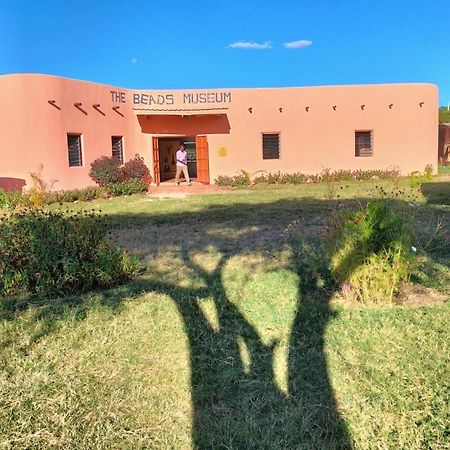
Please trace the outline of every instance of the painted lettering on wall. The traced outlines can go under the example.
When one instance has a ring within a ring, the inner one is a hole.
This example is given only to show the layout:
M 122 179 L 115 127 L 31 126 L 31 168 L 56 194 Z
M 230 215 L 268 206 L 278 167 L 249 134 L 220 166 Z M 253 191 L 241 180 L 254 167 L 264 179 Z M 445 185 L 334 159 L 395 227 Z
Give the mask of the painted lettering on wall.
M 141 94 L 133 93 L 133 102 L 135 105 L 138 104 L 151 105 L 149 106 L 156 105 L 174 105 L 174 94 Z
M 134 105 L 164 106 L 179 105 L 211 104 L 216 103 L 222 104 L 231 103 L 232 98 L 231 96 L 231 92 L 202 92 L 198 93 L 182 92 L 178 92 L 174 94 L 139 93 L 133 93 L 133 101 Z
M 209 103 L 231 103 L 231 92 L 226 93 L 220 92 L 210 92 L 206 93 L 189 93 L 183 94 L 183 103 L 186 104 Z
M 126 99 L 125 92 L 115 91 L 110 91 L 112 98 L 112 100 L 113 102 L 126 103 Z

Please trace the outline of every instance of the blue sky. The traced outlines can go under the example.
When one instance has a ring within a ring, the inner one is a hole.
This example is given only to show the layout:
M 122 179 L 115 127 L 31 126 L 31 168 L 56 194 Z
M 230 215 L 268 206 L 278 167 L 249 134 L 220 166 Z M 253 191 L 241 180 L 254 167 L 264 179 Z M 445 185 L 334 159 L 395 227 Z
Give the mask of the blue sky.
M 133 88 L 169 88 L 261 87 L 404 82 L 431 82 L 440 86 L 440 104 L 450 103 L 450 0 L 321 0 L 240 0 L 191 0 L 103 1 L 0 0 L 0 73 L 34 72 L 51 74 Z

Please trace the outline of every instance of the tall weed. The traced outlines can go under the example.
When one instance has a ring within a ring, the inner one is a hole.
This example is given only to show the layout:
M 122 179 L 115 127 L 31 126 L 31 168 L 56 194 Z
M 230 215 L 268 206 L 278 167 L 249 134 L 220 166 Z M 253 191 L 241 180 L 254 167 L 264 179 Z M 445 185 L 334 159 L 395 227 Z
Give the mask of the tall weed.
M 408 282 L 414 260 L 415 248 L 412 244 L 411 212 L 389 199 L 381 199 L 369 202 L 358 209 L 337 213 L 333 221 L 332 229 L 328 241 L 328 250 L 330 257 L 330 267 L 336 283 L 341 286 L 345 295 L 363 303 L 391 303 L 397 293 L 402 282 Z

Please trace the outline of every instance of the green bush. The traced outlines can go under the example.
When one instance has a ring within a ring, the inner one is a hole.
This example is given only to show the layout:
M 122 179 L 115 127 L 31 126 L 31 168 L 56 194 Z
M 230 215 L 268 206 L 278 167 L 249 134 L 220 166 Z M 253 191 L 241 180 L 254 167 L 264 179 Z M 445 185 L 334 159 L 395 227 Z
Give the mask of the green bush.
M 227 176 L 218 176 L 218 177 L 215 181 L 215 183 L 219 186 L 227 187 L 231 187 L 235 186 L 233 177 Z
M 414 188 L 419 188 L 423 182 L 423 178 L 421 172 L 419 171 L 414 171 L 409 174 L 409 182 L 411 187 Z
M 250 182 L 246 171 L 242 171 L 242 174 L 233 176 L 219 176 L 214 182 L 220 186 L 229 186 L 233 187 L 240 186 L 247 186 L 251 184 L 259 184 L 278 185 L 291 184 L 295 185 L 299 184 L 325 182 L 329 183 L 356 180 L 383 179 L 390 179 L 399 177 L 399 170 L 395 168 L 383 170 L 343 170 L 331 171 L 331 169 L 324 169 L 321 174 L 309 175 L 300 173 L 284 174 L 280 172 L 263 174 L 257 176 Z
M 102 156 L 101 158 L 97 159 L 91 163 L 91 169 L 89 175 L 93 181 L 97 183 L 100 186 L 104 186 L 108 184 L 113 183 L 121 182 L 123 178 L 120 161 L 112 157 Z
M 22 203 L 23 203 L 22 196 L 19 192 L 6 192 L 0 188 L 0 209 L 11 209 L 9 210 L 15 209 L 16 206 Z
M 9 201 L 8 197 L 6 193 L 3 189 L 0 188 L 0 207 L 1 209 L 5 209 L 9 207 Z
M 227 187 L 245 187 L 250 185 L 249 177 L 244 174 L 238 174 L 240 175 L 230 176 L 219 176 L 215 181 L 217 185 Z
M 46 204 L 57 203 L 71 202 L 78 201 L 91 201 L 98 198 L 104 197 L 106 194 L 105 189 L 101 187 L 90 186 L 83 189 L 76 189 L 50 193 L 46 196 L 45 201 Z
M 328 242 L 328 252 L 330 256 L 330 267 L 337 285 L 342 287 L 344 295 L 365 303 L 371 303 L 392 302 L 402 282 L 407 282 L 412 269 L 416 249 L 412 245 L 411 211 L 403 209 L 387 198 L 371 202 L 357 210 L 337 213 Z
M 138 179 L 132 179 L 118 183 L 114 183 L 106 185 L 105 189 L 109 195 L 116 196 L 129 195 L 138 193 L 147 192 L 148 186 L 146 182 L 142 180 Z
M 409 178 L 410 184 L 412 188 L 419 188 L 422 184 L 426 183 L 430 183 L 432 181 L 433 173 L 433 169 L 432 165 L 429 164 L 425 166 L 425 168 L 423 174 L 419 171 L 415 171 L 409 174 Z
M 129 279 L 138 269 L 137 260 L 119 248 L 106 238 L 107 230 L 106 222 L 93 212 L 82 212 L 66 215 L 61 212 L 50 212 L 32 208 L 0 217 L 0 297 L 15 297 L 33 295 L 51 297 L 77 293 L 100 287 L 108 287 Z

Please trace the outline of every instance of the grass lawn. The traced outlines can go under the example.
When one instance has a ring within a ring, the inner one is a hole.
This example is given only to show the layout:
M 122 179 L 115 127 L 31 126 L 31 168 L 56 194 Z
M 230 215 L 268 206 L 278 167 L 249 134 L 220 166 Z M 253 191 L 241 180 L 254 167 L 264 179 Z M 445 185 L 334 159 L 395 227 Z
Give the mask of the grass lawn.
M 450 166 L 446 165 L 439 165 L 438 169 L 438 173 L 440 174 L 444 174 L 446 175 L 450 174 Z
M 379 305 L 371 307 L 348 306 L 319 294 L 305 295 L 293 255 L 292 236 L 319 238 L 335 208 L 356 203 L 372 195 L 376 185 L 391 190 L 393 181 L 348 183 L 250 189 L 168 200 L 141 196 L 70 205 L 70 209 L 91 208 L 103 210 L 113 228 L 111 236 L 140 255 L 147 269 L 138 280 L 117 288 L 64 299 L 0 304 L 0 448 L 141 449 L 439 449 L 450 448 L 450 331 L 450 302 L 432 302 L 420 307 Z M 413 281 L 445 297 L 450 296 L 450 183 L 444 178 L 425 186 L 417 193 L 416 222 L 418 268 Z M 411 202 L 408 180 L 399 181 L 405 196 L 397 200 Z

